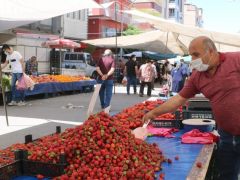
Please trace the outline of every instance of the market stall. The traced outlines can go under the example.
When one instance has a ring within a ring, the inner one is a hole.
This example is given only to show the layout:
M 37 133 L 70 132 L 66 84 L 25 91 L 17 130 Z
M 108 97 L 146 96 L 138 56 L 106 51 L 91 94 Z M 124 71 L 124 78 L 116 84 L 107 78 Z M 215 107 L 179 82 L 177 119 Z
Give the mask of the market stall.
M 112 116 L 101 113 L 89 117 L 82 126 L 66 130 L 62 133 L 44 137 L 33 142 L 30 141 L 26 144 L 13 145 L 9 149 L 0 151 L 0 157 L 4 156 L 9 158 L 8 160 L 13 157 L 13 150 L 21 148 L 29 151 L 27 157 L 29 161 L 40 161 L 43 163 L 56 163 L 60 166 L 62 161 L 60 157 L 64 153 L 66 157 L 65 171 L 61 173 L 60 171 L 54 175 L 58 176 L 65 172 L 68 173 L 61 176 L 62 178 L 89 177 L 89 178 L 110 177 L 113 179 L 123 178 L 128 179 L 140 178 L 145 179 L 168 179 L 172 180 L 177 179 L 203 179 L 205 178 L 211 157 L 214 150 L 214 143 L 210 144 L 184 144 L 181 137 L 186 131 L 182 129 L 171 131 L 170 136 L 163 137 L 159 135 L 150 136 L 144 141 L 137 139 L 132 135 L 130 130 L 143 125 L 141 119 L 145 112 L 150 110 L 162 104 L 164 101 L 155 99 L 154 101 L 148 101 L 134 105 Z M 25 175 L 34 175 L 41 174 L 44 176 L 54 176 L 45 171 L 39 172 L 36 165 L 33 174 L 29 168 Z M 6 168 L 11 161 L 0 161 L 0 175 L 3 171 L 3 168 Z M 170 118 L 175 121 L 178 121 L 173 114 L 166 114 L 160 117 L 166 120 Z M 22 175 L 19 172 L 14 175 Z M 21 160 L 25 163 L 26 160 Z
M 25 96 L 30 96 L 40 94 L 52 94 L 60 92 L 73 91 L 83 91 L 87 88 L 93 90 L 93 88 L 96 83 L 96 81 L 94 80 L 83 80 L 85 81 L 71 82 L 67 82 L 63 83 L 59 82 L 53 82 L 36 84 L 33 90 L 26 90 L 25 92 Z

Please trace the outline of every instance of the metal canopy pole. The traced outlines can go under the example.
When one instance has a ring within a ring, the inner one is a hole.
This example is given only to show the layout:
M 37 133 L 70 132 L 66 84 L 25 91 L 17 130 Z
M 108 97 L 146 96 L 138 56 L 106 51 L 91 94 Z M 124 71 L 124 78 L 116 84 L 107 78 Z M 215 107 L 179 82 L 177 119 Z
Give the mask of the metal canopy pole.
M 2 68 L 0 64 L 0 73 L 1 85 L 2 93 L 2 97 L 4 108 L 6 120 L 7 126 L 9 126 L 8 116 L 6 103 L 5 94 L 5 88 L 3 87 Z M 1 61 L 1 55 L 0 57 L 0 63 Z
M 115 55 L 116 53 L 115 62 L 115 66 L 116 68 L 116 63 L 118 63 L 118 55 L 117 50 L 118 44 L 117 39 L 118 41 L 117 36 L 117 26 L 118 28 L 117 19 L 117 1 L 115 1 L 115 8 L 114 6 L 115 10 L 115 22 L 116 20 L 115 25 Z M 115 93 L 115 78 L 114 80 L 114 95 Z

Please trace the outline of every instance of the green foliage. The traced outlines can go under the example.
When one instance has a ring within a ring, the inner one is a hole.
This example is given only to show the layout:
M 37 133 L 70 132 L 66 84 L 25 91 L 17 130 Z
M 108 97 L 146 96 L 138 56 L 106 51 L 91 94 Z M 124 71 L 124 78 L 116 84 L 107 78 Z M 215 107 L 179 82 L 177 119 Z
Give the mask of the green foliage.
M 127 29 L 124 31 L 123 32 L 124 37 L 125 36 L 132 35 L 140 34 L 142 31 L 136 27 L 131 25 L 129 25 Z
M 9 88 L 11 88 L 11 84 L 10 79 L 9 77 L 4 75 L 2 78 L 2 84 L 3 88 L 11 89 Z

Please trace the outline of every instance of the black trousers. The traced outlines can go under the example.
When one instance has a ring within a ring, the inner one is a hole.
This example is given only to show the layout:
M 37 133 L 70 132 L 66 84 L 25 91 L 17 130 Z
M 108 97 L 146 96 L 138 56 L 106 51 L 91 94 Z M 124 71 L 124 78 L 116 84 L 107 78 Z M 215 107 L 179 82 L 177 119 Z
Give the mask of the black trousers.
M 147 86 L 147 95 L 150 96 L 151 96 L 152 87 L 151 83 L 152 85 L 152 82 L 144 82 L 142 81 L 140 85 L 140 95 L 143 95 L 144 93 L 144 88 L 146 84 Z

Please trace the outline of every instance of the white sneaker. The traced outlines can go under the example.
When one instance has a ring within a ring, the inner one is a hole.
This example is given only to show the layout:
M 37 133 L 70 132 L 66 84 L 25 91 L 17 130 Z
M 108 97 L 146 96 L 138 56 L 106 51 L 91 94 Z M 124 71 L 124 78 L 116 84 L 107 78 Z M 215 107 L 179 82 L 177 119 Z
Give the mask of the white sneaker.
M 16 106 L 17 104 L 17 102 L 15 101 L 11 101 L 11 102 L 7 104 L 10 106 Z
M 25 106 L 27 104 L 23 101 L 20 101 L 16 104 L 19 106 Z

